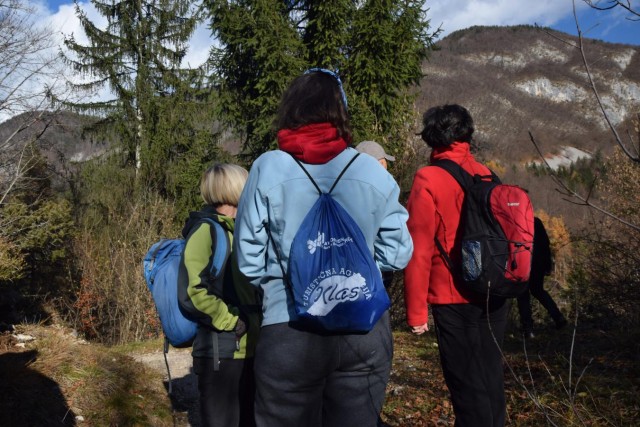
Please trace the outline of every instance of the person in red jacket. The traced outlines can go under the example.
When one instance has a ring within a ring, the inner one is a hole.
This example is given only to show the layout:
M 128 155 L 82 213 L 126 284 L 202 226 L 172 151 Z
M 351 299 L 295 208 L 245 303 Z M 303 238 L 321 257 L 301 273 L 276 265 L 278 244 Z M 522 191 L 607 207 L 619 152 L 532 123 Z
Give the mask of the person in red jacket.
M 446 170 L 433 166 L 427 166 L 420 169 L 415 175 L 407 207 L 409 214 L 408 227 L 414 243 L 414 253 L 405 271 L 405 300 L 408 323 L 414 334 L 420 335 L 428 331 L 428 306 L 431 306 L 444 377 L 450 393 L 456 418 L 455 427 L 502 427 L 505 422 L 505 401 L 501 349 L 509 307 L 504 299 L 492 297 L 488 302 L 486 296 L 469 291 L 447 267 L 435 244 L 435 236 L 439 239 L 455 266 L 460 243 L 457 237 L 464 191 Z M 475 160 L 470 150 L 474 127 L 471 115 L 465 108 L 458 105 L 444 105 L 431 108 L 424 113 L 421 137 L 432 149 L 431 160 L 448 159 L 457 163 L 473 175 L 490 175 L 489 169 Z

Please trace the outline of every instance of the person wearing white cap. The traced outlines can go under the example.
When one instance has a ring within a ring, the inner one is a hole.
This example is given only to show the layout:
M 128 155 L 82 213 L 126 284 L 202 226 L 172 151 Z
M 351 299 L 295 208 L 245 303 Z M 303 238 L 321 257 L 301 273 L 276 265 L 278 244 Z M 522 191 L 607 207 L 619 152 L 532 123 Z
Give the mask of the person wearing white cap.
M 370 155 L 378 160 L 382 166 L 386 169 L 388 168 L 387 161 L 395 161 L 395 157 L 387 154 L 382 146 L 376 142 L 372 141 L 363 141 L 355 147 L 358 152 Z
M 387 154 L 381 145 L 374 141 L 362 141 L 355 148 L 358 152 L 369 155 L 375 158 L 387 171 L 388 165 L 387 161 L 395 161 L 395 157 Z M 384 286 L 388 288 L 392 285 L 394 274 L 392 271 L 383 271 L 382 274 Z

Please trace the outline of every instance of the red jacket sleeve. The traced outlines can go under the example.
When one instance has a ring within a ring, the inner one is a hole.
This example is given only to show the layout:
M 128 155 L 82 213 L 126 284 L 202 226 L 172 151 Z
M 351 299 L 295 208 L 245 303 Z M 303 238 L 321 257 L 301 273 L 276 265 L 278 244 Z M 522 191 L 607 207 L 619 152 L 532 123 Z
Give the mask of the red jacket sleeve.
M 404 272 L 405 301 L 407 316 L 407 321 L 410 326 L 419 326 L 428 322 L 428 310 L 427 299 L 429 291 L 430 275 L 432 264 L 432 258 L 435 248 L 434 238 L 437 226 L 435 205 L 433 197 L 427 189 L 427 181 L 423 169 L 415 175 L 407 206 L 409 217 L 407 225 L 413 240 L 414 250 L 412 257 Z

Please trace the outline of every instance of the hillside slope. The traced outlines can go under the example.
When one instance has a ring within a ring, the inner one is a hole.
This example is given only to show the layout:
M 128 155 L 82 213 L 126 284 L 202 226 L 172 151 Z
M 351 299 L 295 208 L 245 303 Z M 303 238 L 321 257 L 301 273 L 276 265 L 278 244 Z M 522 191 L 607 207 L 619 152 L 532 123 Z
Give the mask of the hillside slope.
M 569 152 L 584 152 L 606 158 L 615 146 L 615 141 L 606 125 L 587 77 L 577 38 L 551 30 L 528 26 L 510 27 L 473 27 L 452 33 L 437 44 L 438 48 L 423 65 L 424 76 L 418 89 L 417 107 L 421 113 L 431 106 L 447 103 L 458 103 L 467 107 L 473 115 L 476 127 L 476 142 L 479 158 L 500 165 L 499 173 L 504 181 L 521 185 L 529 190 L 535 209 L 542 209 L 555 216 L 562 216 L 571 228 L 583 226 L 589 215 L 589 210 L 563 201 L 549 177 L 534 176 L 524 165 L 540 158 L 529 136 L 530 131 L 546 157 Z M 585 39 L 583 49 L 597 89 L 611 120 L 621 136 L 634 131 L 633 120 L 640 118 L 640 47 Z
M 479 158 L 499 166 L 498 172 L 505 181 L 521 185 L 530 190 L 534 206 L 556 216 L 564 216 L 572 227 L 581 224 L 588 214 L 587 209 L 578 209 L 562 201 L 548 177 L 536 177 L 524 167 L 529 162 L 540 159 L 529 137 L 529 131 L 547 156 L 570 152 L 607 156 L 615 145 L 611 132 L 607 129 L 586 74 L 581 52 L 577 47 L 577 38 L 551 30 L 528 26 L 509 27 L 473 27 L 452 33 L 437 43 L 438 48 L 423 65 L 424 77 L 417 88 L 416 110 L 422 114 L 428 107 L 446 103 L 458 103 L 467 107 L 474 117 Z M 640 118 L 640 47 L 584 39 L 584 51 L 599 94 L 612 121 L 622 136 L 633 129 L 632 120 Z M 92 140 L 81 130 L 89 119 L 70 113 L 61 113 L 50 122 L 40 144 L 53 169 L 63 181 L 67 169 L 61 163 L 71 164 L 100 155 L 108 145 L 105 141 Z M 16 128 L 18 117 L 0 124 L 0 138 Z M 238 152 L 237 141 L 229 134 L 225 134 L 223 145 L 227 150 Z M 416 142 L 424 155 L 429 153 L 416 136 Z M 408 190 L 411 183 L 402 181 L 403 190 Z M 39 132 L 42 126 L 35 126 L 29 133 Z M 401 171 L 410 178 L 414 171 Z M 414 123 L 416 133 L 420 128 L 419 123 Z M 418 163 L 427 162 L 420 156 Z
M 485 144 L 491 154 L 507 162 L 526 160 L 536 155 L 527 132 L 532 132 L 545 151 L 558 151 L 560 146 L 568 145 L 592 152 L 604 148 L 603 143 L 611 140 L 587 78 L 580 50 L 576 48 L 577 38 L 562 33 L 530 26 L 510 27 L 474 27 L 453 33 L 438 43 L 439 50 L 433 53 L 423 68 L 425 76 L 421 83 L 417 106 L 422 111 L 430 106 L 446 103 L 459 103 L 468 107 L 476 121 L 478 141 Z M 599 93 L 614 124 L 623 129 L 628 127 L 633 116 L 640 112 L 640 47 L 584 39 L 584 51 Z

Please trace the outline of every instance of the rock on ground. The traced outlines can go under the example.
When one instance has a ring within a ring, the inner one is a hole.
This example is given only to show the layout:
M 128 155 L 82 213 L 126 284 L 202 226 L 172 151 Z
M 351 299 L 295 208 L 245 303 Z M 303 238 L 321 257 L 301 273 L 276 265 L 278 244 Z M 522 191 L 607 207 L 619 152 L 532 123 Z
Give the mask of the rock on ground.
M 174 425 L 180 427 L 200 427 L 199 410 L 199 399 L 197 385 L 197 380 L 192 368 L 192 358 L 190 349 L 177 349 L 171 348 L 167 354 L 167 359 L 171 376 L 171 393 L 170 397 L 174 414 Z M 134 359 L 158 371 L 163 375 L 165 388 L 169 389 L 169 378 L 163 352 L 160 350 L 156 352 L 132 355 Z

